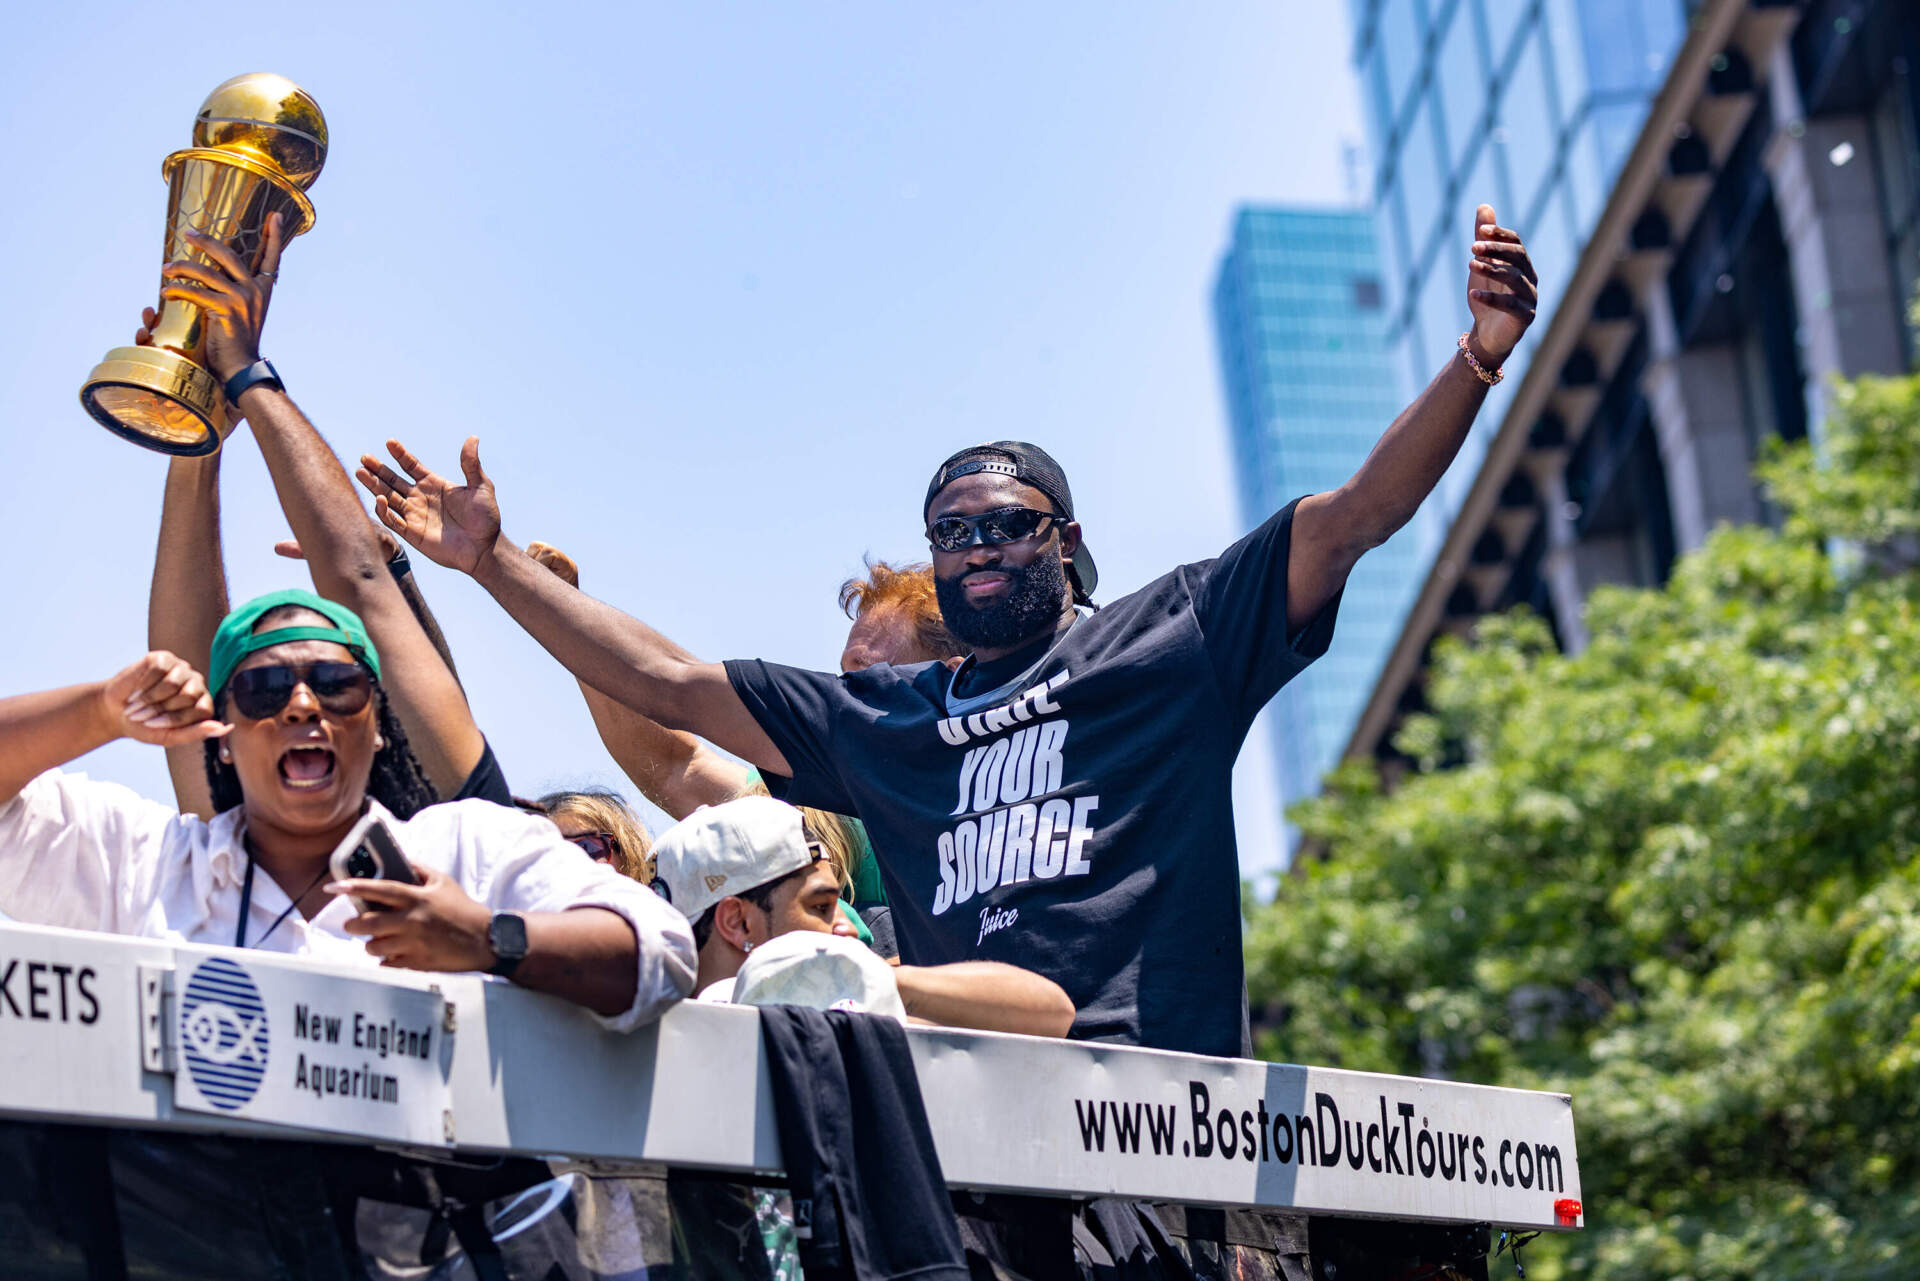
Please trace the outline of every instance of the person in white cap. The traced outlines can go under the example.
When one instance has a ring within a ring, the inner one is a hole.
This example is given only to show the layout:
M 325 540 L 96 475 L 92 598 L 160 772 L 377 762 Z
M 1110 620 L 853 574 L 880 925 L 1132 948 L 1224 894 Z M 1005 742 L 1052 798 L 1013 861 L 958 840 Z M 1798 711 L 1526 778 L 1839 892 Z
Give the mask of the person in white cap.
M 743 977 L 758 993 L 753 1003 L 790 1003 L 840 1005 L 941 1025 L 1055 1037 L 1067 1034 L 1075 1009 L 1059 985 L 1030 971 L 999 962 L 964 962 L 932 966 L 891 966 L 859 945 L 838 909 L 839 874 L 818 842 L 808 842 L 798 809 L 767 797 L 750 795 L 717 806 L 703 807 L 661 835 L 655 847 L 657 891 L 690 919 L 698 952 L 695 991 L 704 1000 L 734 1000 L 735 980 L 756 950 L 783 936 L 805 933 L 818 938 L 785 940 L 775 948 L 780 963 Z

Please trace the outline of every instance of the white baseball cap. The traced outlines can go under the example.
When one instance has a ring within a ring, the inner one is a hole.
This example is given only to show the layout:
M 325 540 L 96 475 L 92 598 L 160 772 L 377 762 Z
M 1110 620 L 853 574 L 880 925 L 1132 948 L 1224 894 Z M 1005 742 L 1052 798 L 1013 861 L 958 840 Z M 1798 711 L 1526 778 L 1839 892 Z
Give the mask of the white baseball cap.
M 892 966 L 855 938 L 810 930 L 794 930 L 753 947 L 733 982 L 731 1001 L 748 1005 L 795 1005 L 821 1009 L 845 1009 L 890 1016 L 905 1023 L 906 1014 Z
M 689 919 L 697 921 L 704 912 L 725 897 L 737 895 L 779 879 L 814 862 L 799 809 L 768 797 L 751 795 L 714 806 L 704 806 L 660 835 L 654 846 L 656 890 Z

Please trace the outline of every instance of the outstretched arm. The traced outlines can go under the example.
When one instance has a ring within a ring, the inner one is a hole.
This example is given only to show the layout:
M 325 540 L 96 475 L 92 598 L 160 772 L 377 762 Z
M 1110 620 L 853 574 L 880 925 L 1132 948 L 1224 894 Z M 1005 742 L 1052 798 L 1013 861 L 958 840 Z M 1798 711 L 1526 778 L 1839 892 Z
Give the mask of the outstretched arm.
M 648 800 L 678 821 L 702 806 L 717 805 L 738 797 L 749 784 L 749 770 L 723 756 L 689 732 L 668 729 L 634 711 L 583 682 L 580 688 L 603 745 L 621 769 Z
M 1341 488 L 1302 499 L 1294 511 L 1288 572 L 1288 624 L 1290 631 L 1310 621 L 1340 590 L 1357 559 L 1407 523 L 1453 461 L 1485 398 L 1489 385 L 1457 354 L 1388 429 L 1355 475 Z M 1473 320 L 1468 349 L 1487 371 L 1499 370 L 1533 319 L 1538 300 L 1536 272 L 1517 232 L 1498 226 L 1492 206 L 1478 206 L 1468 281 L 1468 303 Z
M 764 770 L 783 775 L 792 773 L 787 761 L 736 694 L 721 664 L 703 663 L 647 625 L 564 584 L 503 535 L 494 485 L 481 468 L 477 437 L 468 438 L 459 456 L 465 484 L 459 486 L 436 474 L 395 439 L 387 446 L 400 471 L 366 455 L 357 477 L 375 495 L 377 515 L 386 526 L 435 562 L 470 574 L 577 679 L 660 724 L 697 733 Z
M 579 686 L 601 740 L 618 765 L 648 800 L 677 820 L 684 818 L 702 805 L 716 805 L 738 797 L 749 782 L 748 769 L 722 756 L 689 732 L 668 729 L 582 682 Z M 578 567 L 571 557 L 546 543 L 529 543 L 526 553 L 572 588 L 578 588 Z
M 908 1015 L 939 1025 L 1049 1037 L 1065 1037 L 1076 1014 L 1072 1003 L 1057 983 L 1031 971 L 998 962 L 972 961 L 930 966 L 898 966 L 894 974 Z
M 359 613 L 393 678 L 385 686 L 429 781 L 442 796 L 455 793 L 479 761 L 485 744 L 459 685 L 441 659 L 389 573 L 381 543 L 336 455 L 285 393 L 263 384 L 242 393 L 238 407 L 248 418 L 295 538 L 306 554 L 317 591 Z M 196 248 L 215 260 L 219 270 L 182 261 L 167 265 L 162 296 L 196 303 L 208 316 L 207 360 L 216 377 L 225 380 L 258 359 L 259 338 L 282 245 L 279 216 L 270 217 L 258 277 L 220 242 L 188 233 Z
M 230 727 L 212 719 L 212 703 L 199 671 L 171 653 L 155 650 L 105 681 L 0 699 L 0 806 L 12 800 L 34 777 L 125 736 L 165 747 L 195 748 L 200 742 L 226 734 Z

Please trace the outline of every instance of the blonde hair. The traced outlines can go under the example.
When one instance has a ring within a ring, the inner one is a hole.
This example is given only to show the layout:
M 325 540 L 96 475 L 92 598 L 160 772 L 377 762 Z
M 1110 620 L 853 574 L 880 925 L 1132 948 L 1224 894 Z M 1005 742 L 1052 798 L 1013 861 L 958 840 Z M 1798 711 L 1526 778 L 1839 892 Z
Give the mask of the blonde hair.
M 835 871 L 843 897 L 851 888 L 858 847 L 845 816 L 806 807 L 800 807 L 807 839 L 821 843 L 824 853 Z
M 613 854 L 610 864 L 618 872 L 643 884 L 650 884 L 655 876 L 651 835 L 623 799 L 613 792 L 601 788 L 551 793 L 540 798 L 537 805 L 557 825 L 564 819 L 580 825 L 586 830 L 606 833 L 612 838 Z

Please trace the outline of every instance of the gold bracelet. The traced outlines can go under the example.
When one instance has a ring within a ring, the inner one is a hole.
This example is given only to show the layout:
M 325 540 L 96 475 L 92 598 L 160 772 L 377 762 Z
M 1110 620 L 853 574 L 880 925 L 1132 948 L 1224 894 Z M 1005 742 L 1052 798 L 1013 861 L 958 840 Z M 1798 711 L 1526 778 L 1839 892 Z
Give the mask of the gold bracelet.
M 1470 331 L 1460 334 L 1457 346 L 1466 362 L 1478 378 L 1488 386 L 1496 385 L 1504 378 L 1504 371 L 1499 369 L 1489 372 L 1474 355 L 1470 349 L 1469 343 Z

